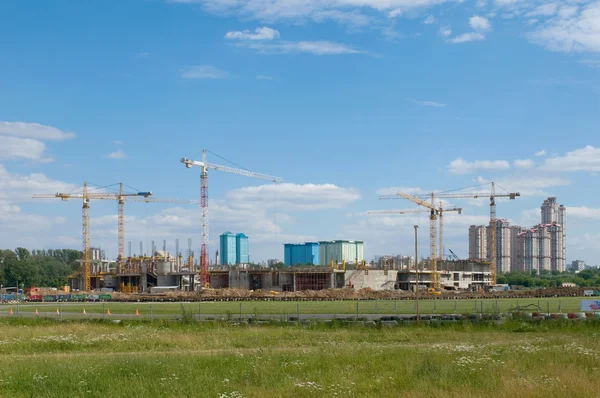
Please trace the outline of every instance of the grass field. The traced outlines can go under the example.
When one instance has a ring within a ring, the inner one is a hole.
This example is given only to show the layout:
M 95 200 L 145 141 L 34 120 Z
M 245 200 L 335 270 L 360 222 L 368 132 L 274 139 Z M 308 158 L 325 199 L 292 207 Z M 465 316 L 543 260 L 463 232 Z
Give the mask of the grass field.
M 509 322 L 502 325 L 461 323 L 438 326 L 417 325 L 389 328 L 341 325 L 335 322 L 329 325 L 235 326 L 217 323 L 139 322 L 57 322 L 47 319 L 2 318 L 0 325 L 0 396 L 5 397 L 132 397 L 180 397 L 187 396 L 216 397 L 493 397 L 597 397 L 600 385 L 597 375 L 600 364 L 599 324 L 593 321 L 583 322 L 551 321 L 534 324 Z
M 125 314 L 133 315 L 137 309 L 141 317 L 179 316 L 185 313 L 196 317 L 199 313 L 205 316 L 217 315 L 233 317 L 260 315 L 269 315 L 292 316 L 299 314 L 321 314 L 344 315 L 367 314 L 414 314 L 416 309 L 415 300 L 374 300 L 372 301 L 310 301 L 290 302 L 262 301 L 228 302 L 176 303 L 48 303 L 7 304 L 0 305 L 0 315 L 7 315 L 12 307 L 13 313 L 33 314 L 36 309 L 47 316 L 53 316 L 58 308 L 62 314 L 82 315 L 84 307 L 87 314 L 103 314 L 109 309 L 112 315 Z M 424 314 L 445 314 L 456 313 L 461 314 L 507 312 L 514 311 L 517 307 L 523 310 L 556 313 L 579 312 L 581 298 L 571 297 L 537 299 L 439 300 L 419 300 L 419 311 Z

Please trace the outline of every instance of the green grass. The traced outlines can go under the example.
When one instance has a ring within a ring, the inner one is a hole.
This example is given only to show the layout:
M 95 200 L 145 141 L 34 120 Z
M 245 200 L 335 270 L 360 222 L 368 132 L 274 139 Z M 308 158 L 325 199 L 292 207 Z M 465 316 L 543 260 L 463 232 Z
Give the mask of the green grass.
M 113 314 L 135 314 L 136 308 L 143 317 L 154 315 L 180 315 L 184 312 L 194 316 L 200 313 L 206 316 L 219 315 L 239 316 L 240 312 L 244 315 L 272 315 L 293 316 L 297 314 L 319 314 L 352 315 L 357 313 L 357 305 L 359 314 L 415 314 L 415 300 L 374 300 L 372 301 L 311 301 L 291 302 L 257 301 L 235 302 L 171 303 L 31 303 L 18 305 L 0 305 L 0 315 L 7 315 L 12 307 L 14 315 L 17 311 L 24 313 L 33 313 L 36 309 L 48 316 L 54 316 L 58 308 L 63 314 L 81 315 L 84 308 L 88 314 L 103 314 L 108 309 Z M 581 298 L 564 297 L 560 298 L 539 299 L 437 300 L 419 300 L 420 313 L 431 314 L 459 313 L 463 314 L 478 313 L 509 312 L 519 307 L 532 312 L 537 310 L 538 305 L 541 312 L 579 312 Z
M 342 325 L 233 326 L 219 323 L 187 324 L 165 321 L 152 323 L 136 322 L 109 323 L 101 322 L 57 322 L 46 319 L 3 318 L 0 322 L 0 396 L 5 397 L 103 397 L 107 396 L 124 397 L 138 396 L 175 397 L 193 396 L 212 397 L 397 397 L 478 397 L 501 396 L 520 397 L 596 397 L 600 382 L 596 376 L 600 363 L 599 323 L 595 322 L 544 322 L 537 324 L 507 323 L 503 325 L 462 323 L 437 326 L 416 325 L 388 328 Z

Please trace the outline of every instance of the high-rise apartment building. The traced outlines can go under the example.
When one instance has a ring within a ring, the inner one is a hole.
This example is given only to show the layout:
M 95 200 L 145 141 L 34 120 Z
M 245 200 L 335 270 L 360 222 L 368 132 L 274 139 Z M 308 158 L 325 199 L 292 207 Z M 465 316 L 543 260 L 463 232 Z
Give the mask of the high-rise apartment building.
M 496 219 L 496 260 L 497 272 L 502 272 L 506 273 L 511 271 L 511 227 L 509 222 L 504 219 Z M 490 253 L 491 255 L 489 228 L 488 230 L 488 259 L 491 260 Z
M 234 234 L 231 232 L 225 232 L 220 237 L 220 250 L 215 257 L 220 259 L 220 265 L 226 265 L 249 264 L 249 241 L 247 236 L 242 233 Z
M 469 229 L 469 259 L 473 260 L 482 261 L 487 260 L 488 256 L 487 237 L 487 227 L 484 225 L 479 226 L 471 225 Z
M 520 233 L 517 238 L 518 250 L 514 270 L 529 272 L 533 270 L 540 272 L 545 270 L 562 272 L 566 270 L 566 234 L 565 230 L 566 214 L 566 207 L 562 205 L 558 205 L 555 197 L 550 197 L 543 202 L 541 209 L 541 222 L 540 224 Z
M 230 232 L 224 232 L 220 237 L 220 259 L 221 265 L 237 265 L 236 248 L 236 235 Z
M 248 237 L 242 233 L 238 233 L 236 236 L 236 264 L 249 264 L 249 244 Z

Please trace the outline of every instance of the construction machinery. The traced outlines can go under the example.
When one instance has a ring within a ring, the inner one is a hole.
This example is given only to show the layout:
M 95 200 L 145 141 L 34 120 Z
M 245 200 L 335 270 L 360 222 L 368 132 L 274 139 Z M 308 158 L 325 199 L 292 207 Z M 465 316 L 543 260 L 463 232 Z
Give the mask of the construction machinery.
M 472 193 L 464 192 L 438 193 L 431 193 L 432 201 L 434 197 L 440 199 L 444 198 L 463 199 L 472 199 L 485 198 L 489 197 L 490 201 L 490 222 L 489 226 L 490 234 L 489 252 L 488 255 L 490 262 L 491 284 L 496 285 L 497 268 L 496 263 L 497 259 L 496 246 L 496 226 L 497 222 L 496 211 L 496 198 L 507 198 L 513 200 L 521 196 L 518 192 L 514 193 L 498 194 L 496 192 L 496 184 L 491 181 L 491 188 L 490 192 L 476 192 Z M 424 195 L 418 197 L 425 197 Z M 397 194 L 401 196 L 400 193 Z
M 209 243 L 208 186 L 208 170 L 211 169 L 253 178 L 268 180 L 277 183 L 284 182 L 281 178 L 249 171 L 244 169 L 240 169 L 209 163 L 207 160 L 207 149 L 202 149 L 202 161 L 190 160 L 182 157 L 181 162 L 188 168 L 197 167 L 201 167 L 201 191 L 202 225 L 202 235 L 200 261 L 201 278 L 203 287 L 209 287 L 210 278 L 208 269 L 209 259 L 208 247 Z
M 438 208 L 435 205 L 435 197 L 431 194 L 431 203 L 406 193 L 398 192 L 397 195 L 413 202 L 428 209 L 424 211 L 431 213 L 430 214 L 430 264 L 432 279 L 432 285 L 434 290 L 439 291 L 440 287 L 439 274 L 437 268 L 438 255 L 441 261 L 443 258 L 443 213 L 446 211 L 456 211 L 460 214 L 462 214 L 462 208 L 444 209 L 441 202 Z M 440 216 L 440 232 L 439 236 L 440 242 L 440 252 L 438 253 L 436 249 L 436 242 L 438 238 L 436 227 L 438 216 Z M 418 210 L 403 210 L 398 214 L 404 214 L 408 212 L 421 212 Z M 397 199 L 393 196 L 381 196 L 380 199 Z
M 84 182 L 82 193 L 66 193 L 44 194 L 33 195 L 33 198 L 40 199 L 57 198 L 63 201 L 67 201 L 71 199 L 83 199 L 82 216 L 82 241 L 83 257 L 81 267 L 84 283 L 83 289 L 87 291 L 91 289 L 90 239 L 90 227 L 89 206 L 90 200 L 118 200 L 118 245 L 119 249 L 118 256 L 118 270 L 121 271 L 125 260 L 124 245 L 124 232 L 125 228 L 124 215 L 124 201 L 129 201 L 151 203 L 169 203 L 190 204 L 197 203 L 197 201 L 182 200 L 176 199 L 160 199 L 150 198 L 153 192 L 124 193 L 122 183 L 120 183 L 119 193 L 97 192 L 89 192 L 87 182 Z

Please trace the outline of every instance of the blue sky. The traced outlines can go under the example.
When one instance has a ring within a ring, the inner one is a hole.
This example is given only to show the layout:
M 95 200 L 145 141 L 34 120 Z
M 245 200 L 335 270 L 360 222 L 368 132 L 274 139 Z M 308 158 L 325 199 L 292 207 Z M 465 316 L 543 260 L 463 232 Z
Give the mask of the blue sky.
M 507 191 L 520 191 L 523 196 L 513 202 L 499 201 L 498 216 L 527 227 L 539 222 L 539 205 L 550 194 L 567 206 L 568 263 L 577 258 L 600 264 L 598 185 L 600 166 L 600 0 L 462 0 L 265 0 L 31 1 L 3 0 L 0 11 L 0 247 L 81 247 L 80 202 L 33 201 L 30 194 L 77 191 L 84 180 L 102 186 L 122 182 L 139 190 L 152 190 L 156 198 L 199 198 L 199 171 L 185 169 L 178 159 L 198 157 L 203 147 L 251 170 L 283 177 L 287 183 L 278 186 L 219 172 L 210 173 L 211 257 L 217 248 L 218 235 L 226 230 L 249 234 L 252 260 L 283 257 L 282 243 L 307 240 L 364 239 L 366 255 L 411 252 L 412 224 L 419 223 L 426 232 L 427 216 L 366 216 L 367 210 L 415 207 L 403 201 L 378 201 L 378 194 L 401 189 L 416 193 L 451 190 L 494 180 Z M 171 251 L 177 237 L 184 247 L 191 236 L 196 250 L 200 241 L 200 212 L 195 206 L 131 203 L 126 206 L 126 237 L 137 254 L 140 242 L 167 240 Z M 452 201 L 465 209 L 462 216 L 447 217 L 445 246 L 466 257 L 468 225 L 486 223 L 489 208 L 485 201 Z M 95 201 L 92 205 L 92 245 L 104 247 L 111 258 L 117 254 L 116 203 Z M 212 155 L 213 163 L 227 163 Z M 426 250 L 425 233 L 420 242 Z

